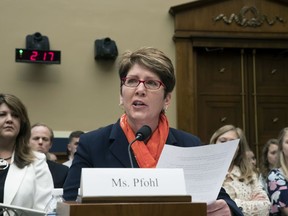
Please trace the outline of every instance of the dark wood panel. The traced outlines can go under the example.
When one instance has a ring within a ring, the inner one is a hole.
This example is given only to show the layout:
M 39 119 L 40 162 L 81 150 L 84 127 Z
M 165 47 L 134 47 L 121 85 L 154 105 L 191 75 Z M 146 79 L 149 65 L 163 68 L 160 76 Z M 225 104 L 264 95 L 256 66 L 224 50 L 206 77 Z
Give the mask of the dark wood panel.
M 108 203 L 100 204 L 96 203 L 92 204 L 87 204 L 67 202 L 58 202 L 56 211 L 58 216 L 122 216 L 147 216 L 145 215 L 154 216 L 173 216 L 177 215 L 186 216 L 202 216 L 207 215 L 207 203 L 192 203 L 178 202 L 168 203 L 164 202 L 158 203 L 149 203 L 145 202 L 141 203 Z
M 288 97 L 282 98 L 281 102 L 274 99 L 276 98 L 270 98 L 264 97 L 262 98 L 258 98 L 257 109 L 258 128 L 259 138 L 259 143 L 265 143 L 268 139 L 277 137 L 281 129 L 287 126 L 288 120 Z
M 193 56 L 193 51 L 191 42 L 186 40 L 178 41 L 176 49 L 176 61 L 182 63 L 177 66 L 177 70 L 182 71 L 178 73 L 176 70 L 176 76 L 177 76 L 176 80 L 177 96 L 176 101 L 177 99 L 177 110 L 178 128 L 188 132 L 197 131 L 197 122 L 196 101 L 196 80 L 194 76 L 193 70 L 194 64 L 192 56 Z M 187 58 L 187 56 L 191 56 L 191 58 Z M 177 88 L 181 86 L 181 88 Z
M 288 3 L 281 4 L 276 0 L 257 0 L 251 1 L 229 0 L 203 0 L 201 1 L 195 1 L 176 6 L 170 8 L 170 12 L 175 18 L 175 29 L 184 32 L 190 31 L 199 32 L 208 32 L 210 37 L 224 32 L 229 33 L 233 32 L 233 36 L 241 33 L 254 33 L 254 35 L 260 33 L 264 34 L 269 33 L 287 33 L 287 27 L 286 23 L 287 19 Z M 275 17 L 281 18 L 279 20 Z
M 288 67 L 288 50 L 284 49 L 257 49 L 255 53 L 255 61 L 256 79 L 257 95 L 287 95 L 288 89 L 288 75 L 287 71 Z
M 224 125 L 228 124 L 232 124 L 239 127 L 243 127 L 242 112 L 243 114 L 242 108 L 242 104 L 241 97 L 225 96 L 204 96 L 199 98 L 198 105 L 198 112 L 200 121 L 198 127 L 200 128 L 198 136 L 200 137 L 203 143 L 209 143 L 210 138 L 215 131 L 215 130 Z
M 253 113 L 249 119 L 249 127 L 247 132 L 250 134 L 248 141 L 250 146 L 254 152 L 258 155 L 258 158 L 260 158 L 262 150 L 265 144 L 269 139 L 273 138 L 277 138 L 279 133 L 282 128 L 287 127 L 288 117 L 288 97 L 257 97 L 257 102 L 254 110 L 250 110 L 250 113 Z
M 196 60 L 197 64 L 197 86 L 198 94 L 209 94 L 226 95 L 235 94 L 240 95 L 242 86 L 241 85 L 241 50 L 237 49 L 211 48 L 208 47 L 204 48 L 196 48 L 197 52 Z

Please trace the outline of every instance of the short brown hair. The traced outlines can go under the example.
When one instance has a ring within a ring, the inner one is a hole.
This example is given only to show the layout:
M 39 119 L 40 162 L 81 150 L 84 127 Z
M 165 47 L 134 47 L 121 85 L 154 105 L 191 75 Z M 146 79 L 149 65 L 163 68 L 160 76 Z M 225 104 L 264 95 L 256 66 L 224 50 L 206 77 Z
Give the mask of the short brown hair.
M 166 97 L 168 93 L 172 92 L 176 83 L 173 64 L 169 58 L 161 51 L 155 48 L 149 47 L 143 47 L 133 52 L 129 51 L 124 52 L 121 59 L 119 63 L 119 74 L 120 80 L 126 77 L 130 69 L 136 64 L 138 64 L 143 67 L 149 70 L 159 76 L 161 81 L 165 84 L 165 92 L 164 97 Z M 122 82 L 121 85 L 122 88 Z

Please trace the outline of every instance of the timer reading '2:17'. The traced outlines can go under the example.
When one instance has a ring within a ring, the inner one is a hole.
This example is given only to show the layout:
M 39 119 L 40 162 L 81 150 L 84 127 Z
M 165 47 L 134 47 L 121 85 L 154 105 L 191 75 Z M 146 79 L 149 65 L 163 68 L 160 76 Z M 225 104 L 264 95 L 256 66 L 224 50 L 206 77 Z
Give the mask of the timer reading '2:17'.
M 61 52 L 59 51 L 47 50 L 40 50 L 16 49 L 16 62 L 36 63 L 55 64 L 60 64 L 61 54 Z

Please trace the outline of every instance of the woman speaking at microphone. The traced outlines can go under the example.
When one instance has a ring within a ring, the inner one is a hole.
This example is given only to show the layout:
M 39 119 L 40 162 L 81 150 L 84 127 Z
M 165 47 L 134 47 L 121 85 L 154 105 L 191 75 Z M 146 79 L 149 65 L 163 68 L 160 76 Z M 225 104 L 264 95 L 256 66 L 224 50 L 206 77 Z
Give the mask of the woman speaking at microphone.
M 80 183 L 81 169 L 85 167 L 112 168 L 128 168 L 132 167 L 143 168 L 155 168 L 165 144 L 173 145 L 183 147 L 189 147 L 202 145 L 199 138 L 188 133 L 178 130 L 169 127 L 168 120 L 165 113 L 170 103 L 172 94 L 175 84 L 174 68 L 170 59 L 162 52 L 154 48 L 148 47 L 144 47 L 133 52 L 128 51 L 123 54 L 119 64 L 120 88 L 120 106 L 124 108 L 124 113 L 116 123 L 110 125 L 88 133 L 81 135 L 75 156 L 64 186 L 64 200 L 76 200 Z M 208 215 L 242 215 L 241 211 L 225 192 L 222 188 L 219 194 L 220 199 L 208 206 Z M 151 128 L 151 133 L 144 129 L 143 138 L 141 132 L 145 124 Z M 133 157 L 129 156 L 128 147 L 131 145 Z M 140 138 L 135 141 L 135 136 L 140 130 Z

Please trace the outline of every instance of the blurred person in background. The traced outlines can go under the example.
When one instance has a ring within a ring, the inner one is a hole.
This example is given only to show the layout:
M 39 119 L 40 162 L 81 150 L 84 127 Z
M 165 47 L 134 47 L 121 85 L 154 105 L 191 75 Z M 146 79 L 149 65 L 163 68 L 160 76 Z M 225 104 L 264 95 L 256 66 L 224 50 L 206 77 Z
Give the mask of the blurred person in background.
M 79 131 L 78 129 L 78 131 L 74 131 L 70 133 L 69 138 L 69 143 L 67 145 L 67 150 L 68 160 L 63 163 L 64 166 L 70 167 L 72 164 L 73 158 L 74 160 L 74 155 L 77 149 L 78 144 L 80 136 L 85 133 L 83 131 Z
M 31 128 L 31 136 L 29 140 L 29 143 L 32 149 L 44 153 L 46 156 L 48 154 L 53 142 L 54 134 L 52 129 L 46 125 L 41 123 L 36 123 L 38 124 L 34 124 Z M 54 184 L 54 188 L 62 188 L 67 176 L 69 168 L 68 167 L 61 164 L 48 159 L 48 155 L 47 159 L 47 163 L 50 171 L 52 175 Z
M 278 139 L 273 138 L 268 140 L 262 150 L 262 154 L 260 166 L 260 180 L 262 185 L 264 189 L 267 193 L 268 195 L 267 182 L 267 178 L 270 171 L 274 168 L 276 168 L 278 159 L 278 154 L 279 144 Z
M 272 168 L 268 175 L 268 191 L 272 205 L 271 207 L 270 214 L 272 216 L 279 216 L 288 215 L 288 127 L 281 129 L 278 137 L 279 145 L 278 158 L 276 168 Z
M 254 152 L 250 149 L 246 151 L 246 156 L 247 158 L 255 169 L 257 169 L 257 162 Z

